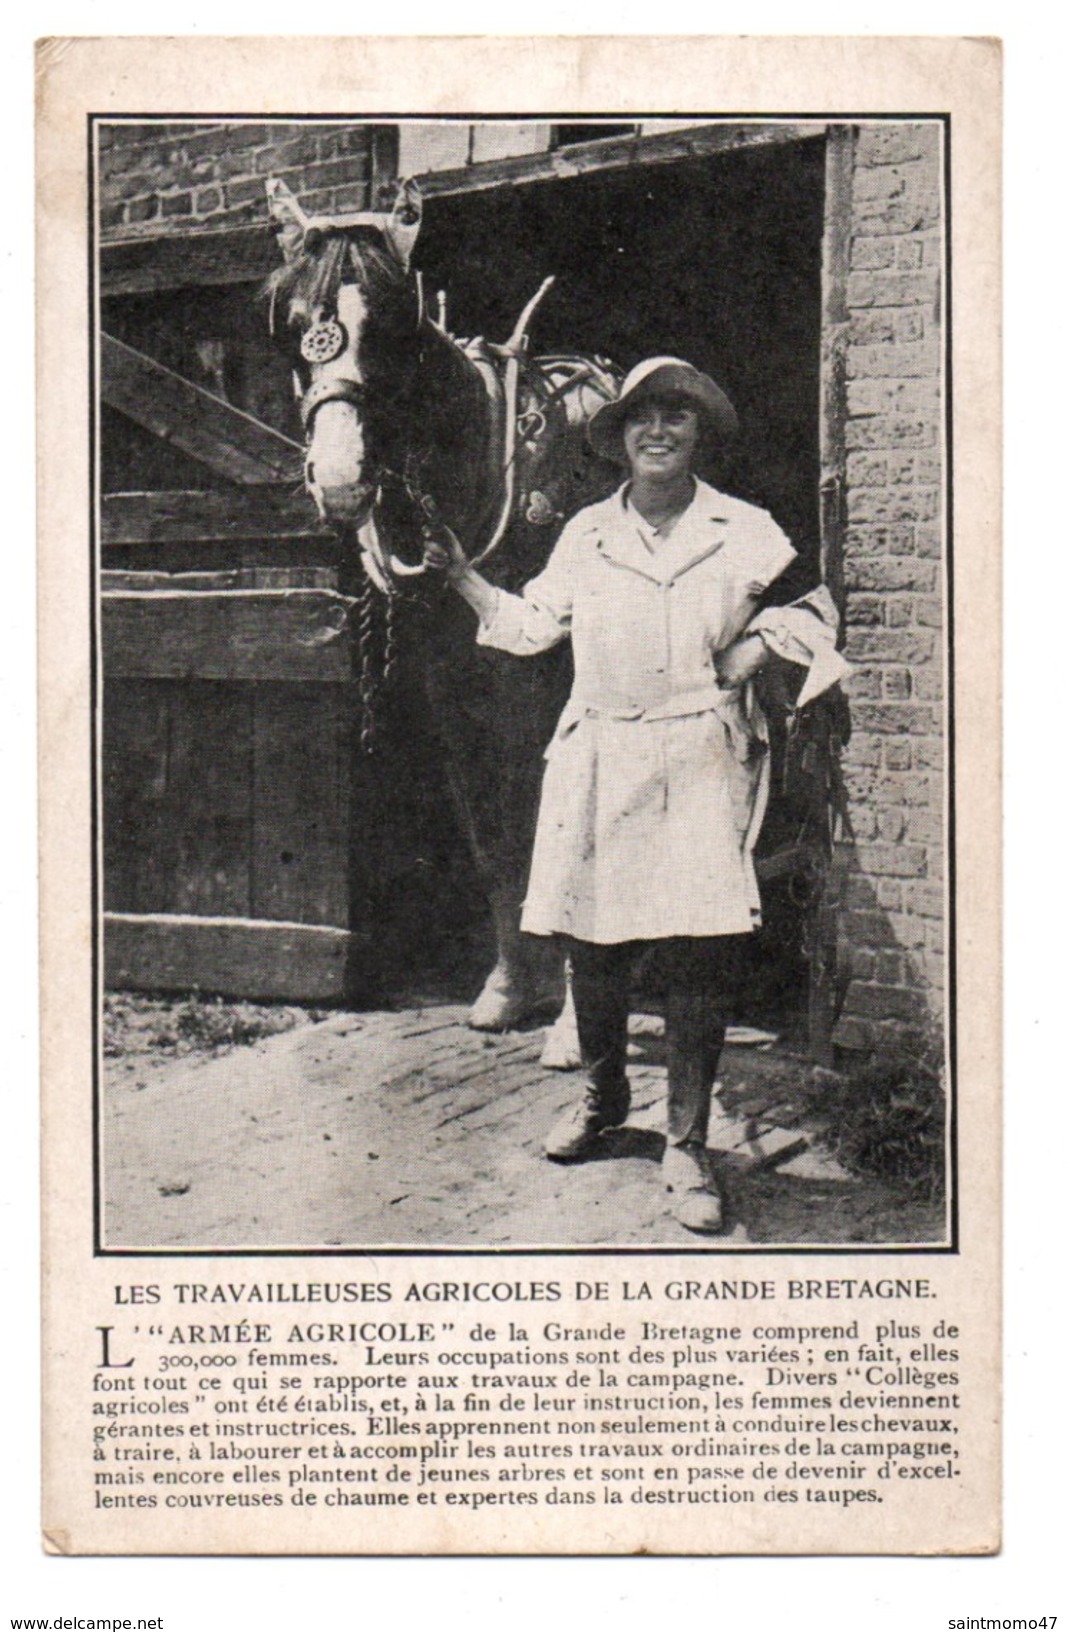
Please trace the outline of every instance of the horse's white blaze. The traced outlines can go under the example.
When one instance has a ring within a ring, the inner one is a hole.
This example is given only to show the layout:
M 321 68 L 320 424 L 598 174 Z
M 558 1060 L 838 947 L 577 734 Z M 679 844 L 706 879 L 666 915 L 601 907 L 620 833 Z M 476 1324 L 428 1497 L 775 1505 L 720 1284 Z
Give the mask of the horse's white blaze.
M 315 411 L 306 458 L 307 487 L 323 519 L 347 520 L 364 510 L 369 496 L 363 470 L 366 448 L 360 412 L 351 402 L 326 401 Z M 334 379 L 363 383 L 363 374 L 360 359 L 360 343 L 368 315 L 363 291 L 355 285 L 343 285 L 338 294 L 337 315 L 346 332 L 346 347 L 334 360 L 312 367 L 311 374 L 313 384 Z
M 367 308 L 364 293 L 357 284 L 345 284 L 339 288 L 337 302 L 337 316 L 346 333 L 347 343 L 345 349 L 333 362 L 323 365 L 321 370 L 323 378 L 335 373 L 362 383 L 363 377 L 360 360 L 360 351 L 362 335 L 367 319 Z
M 358 523 L 364 518 L 375 496 L 375 486 L 362 478 L 365 452 L 363 428 L 358 410 L 347 402 L 326 402 L 315 413 L 312 438 L 307 451 L 305 469 L 306 485 L 322 520 L 328 523 Z

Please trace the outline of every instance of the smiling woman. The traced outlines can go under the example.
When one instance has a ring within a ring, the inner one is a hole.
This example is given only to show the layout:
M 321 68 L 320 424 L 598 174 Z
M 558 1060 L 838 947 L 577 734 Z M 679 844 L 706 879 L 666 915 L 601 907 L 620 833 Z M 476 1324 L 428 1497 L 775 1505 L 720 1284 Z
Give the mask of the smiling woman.
M 575 685 L 549 748 L 522 929 L 533 935 L 565 937 L 570 956 L 586 1093 L 548 1134 L 545 1154 L 561 1162 L 591 1155 L 603 1131 L 624 1124 L 631 1104 L 625 1068 L 629 975 L 637 949 L 650 944 L 661 958 L 667 991 L 668 1127 L 663 1180 L 678 1221 L 699 1234 L 722 1228 L 722 1207 L 706 1150 L 711 1094 L 746 939 L 759 922 L 760 901 L 752 855 L 768 798 L 767 726 L 749 683 L 772 656 L 806 652 L 812 669 L 802 702 L 840 678 L 846 667 L 834 650 L 837 613 L 823 588 L 760 622 L 760 599 L 797 553 L 767 512 L 711 488 L 692 473 L 701 443 L 725 444 L 738 428 L 734 407 L 713 380 L 680 358 L 654 356 L 630 371 L 619 397 L 594 414 L 587 433 L 595 451 L 628 468 L 628 481 L 611 497 L 578 513 L 565 528 L 544 571 L 518 597 L 491 586 L 470 564 L 453 533 L 427 546 L 426 564 L 443 571 L 479 616 L 478 642 L 521 656 L 543 651 L 571 637 Z M 804 640 L 784 647 L 787 625 Z
M 657 485 L 673 480 L 684 480 L 688 486 L 689 470 L 700 434 L 700 421 L 696 409 L 688 406 L 685 398 L 665 393 L 635 407 L 624 428 L 623 443 L 634 481 Z

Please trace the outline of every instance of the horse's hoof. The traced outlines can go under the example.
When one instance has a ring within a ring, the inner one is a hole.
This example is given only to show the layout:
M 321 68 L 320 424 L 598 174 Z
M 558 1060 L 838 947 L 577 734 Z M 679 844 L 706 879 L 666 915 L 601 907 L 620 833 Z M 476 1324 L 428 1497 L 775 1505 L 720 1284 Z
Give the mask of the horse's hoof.
M 496 1032 L 508 1030 L 553 1006 L 558 1007 L 562 997 L 561 991 L 520 992 L 507 987 L 487 986 L 481 993 L 470 1011 L 467 1023 L 472 1029 Z
M 546 1069 L 566 1071 L 579 1069 L 581 1058 L 576 1026 L 572 1016 L 565 1012 L 547 1032 L 539 1063 Z
M 520 1007 L 514 998 L 505 992 L 484 990 L 470 1010 L 467 1021 L 469 1027 L 477 1030 L 497 1032 L 505 1030 L 517 1022 L 520 1015 Z

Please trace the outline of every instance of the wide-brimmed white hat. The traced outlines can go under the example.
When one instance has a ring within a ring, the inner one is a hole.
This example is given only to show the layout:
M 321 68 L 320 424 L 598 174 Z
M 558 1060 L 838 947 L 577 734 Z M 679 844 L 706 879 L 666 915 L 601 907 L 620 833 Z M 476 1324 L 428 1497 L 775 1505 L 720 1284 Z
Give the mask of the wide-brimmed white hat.
M 625 422 L 636 401 L 657 394 L 682 395 L 692 400 L 701 416 L 705 433 L 726 441 L 737 433 L 738 425 L 737 415 L 729 399 L 710 377 L 683 360 L 675 357 L 659 356 L 642 361 L 627 374 L 617 400 L 603 406 L 593 415 L 588 426 L 588 439 L 597 453 L 616 462 L 626 463 L 621 436 Z

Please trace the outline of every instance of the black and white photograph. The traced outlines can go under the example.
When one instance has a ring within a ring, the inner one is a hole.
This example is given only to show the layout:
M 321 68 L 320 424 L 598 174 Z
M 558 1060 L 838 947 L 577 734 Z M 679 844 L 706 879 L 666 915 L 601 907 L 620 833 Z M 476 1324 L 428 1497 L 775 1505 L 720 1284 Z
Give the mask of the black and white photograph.
M 949 120 L 930 116 L 458 117 L 103 116 L 91 119 L 95 657 L 98 1251 L 141 1252 L 952 1249 L 955 1219 L 950 757 Z

